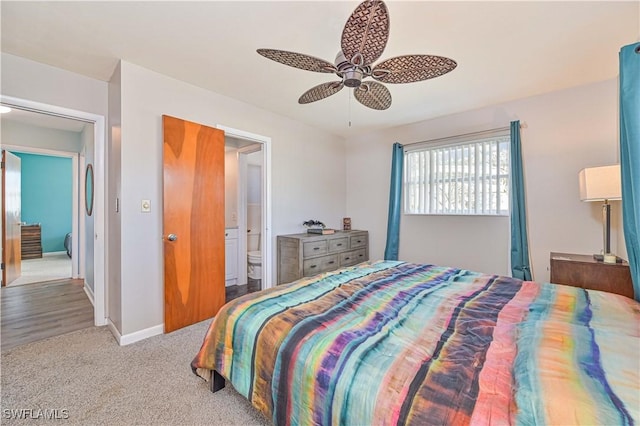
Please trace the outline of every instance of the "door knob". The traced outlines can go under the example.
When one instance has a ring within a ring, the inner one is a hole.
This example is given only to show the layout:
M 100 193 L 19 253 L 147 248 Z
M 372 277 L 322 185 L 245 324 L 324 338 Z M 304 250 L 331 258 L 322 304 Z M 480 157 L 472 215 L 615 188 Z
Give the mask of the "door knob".
M 176 241 L 177 239 L 177 235 L 175 234 L 169 234 L 167 237 L 168 240 L 171 241 Z

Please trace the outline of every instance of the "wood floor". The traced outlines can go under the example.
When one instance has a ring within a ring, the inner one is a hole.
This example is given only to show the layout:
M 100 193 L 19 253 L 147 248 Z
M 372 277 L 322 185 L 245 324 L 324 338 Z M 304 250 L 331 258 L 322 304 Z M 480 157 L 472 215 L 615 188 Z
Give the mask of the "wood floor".
M 93 307 L 83 289 L 83 280 L 65 279 L 40 283 L 28 284 L 12 287 L 3 287 L 1 291 L 0 313 L 1 321 L 0 330 L 2 351 L 27 343 L 59 335 L 93 326 Z
M 90 327 L 94 325 L 93 308 L 83 289 L 83 280 L 76 280 L 66 279 L 61 280 L 15 286 L 3 287 L 1 291 L 0 314 L 0 323 L 1 349 L 4 351 L 20 345 Z M 230 286 L 226 288 L 226 302 L 246 294 L 261 290 L 261 280 L 250 280 L 247 285 Z
M 248 284 L 244 285 L 233 285 L 226 288 L 226 302 L 232 300 L 248 293 L 252 293 L 261 290 L 261 280 L 248 279 Z

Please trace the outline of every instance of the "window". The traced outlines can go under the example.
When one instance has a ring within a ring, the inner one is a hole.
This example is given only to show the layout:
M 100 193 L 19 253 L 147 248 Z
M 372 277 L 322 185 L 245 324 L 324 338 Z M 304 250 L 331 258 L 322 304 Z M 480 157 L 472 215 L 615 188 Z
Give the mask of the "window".
M 476 136 L 471 139 L 462 140 L 458 138 L 427 142 L 405 147 L 404 170 L 404 210 L 406 214 L 473 215 L 509 215 L 509 203 L 510 159 L 509 151 L 510 138 L 508 130 L 489 136 Z

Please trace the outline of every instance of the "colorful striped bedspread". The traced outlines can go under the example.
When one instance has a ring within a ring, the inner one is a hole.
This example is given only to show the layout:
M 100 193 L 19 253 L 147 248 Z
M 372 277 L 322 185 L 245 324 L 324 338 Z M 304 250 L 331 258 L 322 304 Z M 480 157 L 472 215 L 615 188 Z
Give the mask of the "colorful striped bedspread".
M 215 318 L 191 367 L 200 374 L 215 369 L 258 409 L 279 425 L 416 425 L 509 424 L 532 425 L 631 425 L 640 422 L 640 304 L 622 296 L 565 286 L 538 283 L 444 267 L 398 262 L 370 262 L 245 296 L 226 305 Z

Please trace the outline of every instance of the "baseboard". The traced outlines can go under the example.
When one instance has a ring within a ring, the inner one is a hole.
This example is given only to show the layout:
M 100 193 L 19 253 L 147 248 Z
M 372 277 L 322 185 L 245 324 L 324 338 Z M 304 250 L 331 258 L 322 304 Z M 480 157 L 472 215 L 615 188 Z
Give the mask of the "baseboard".
M 45 257 L 50 256 L 54 256 L 64 254 L 66 255 L 68 253 L 65 251 L 57 251 L 55 252 L 47 252 L 42 254 L 44 258 Z
M 164 325 L 162 324 L 145 329 L 132 333 L 121 335 L 116 326 L 108 318 L 107 325 L 110 330 L 118 342 L 120 346 L 125 346 L 145 339 L 151 337 L 162 334 L 164 331 Z
M 90 287 L 88 285 L 86 281 L 85 280 L 83 288 L 93 307 L 94 306 L 95 306 L 94 298 L 94 294 Z

